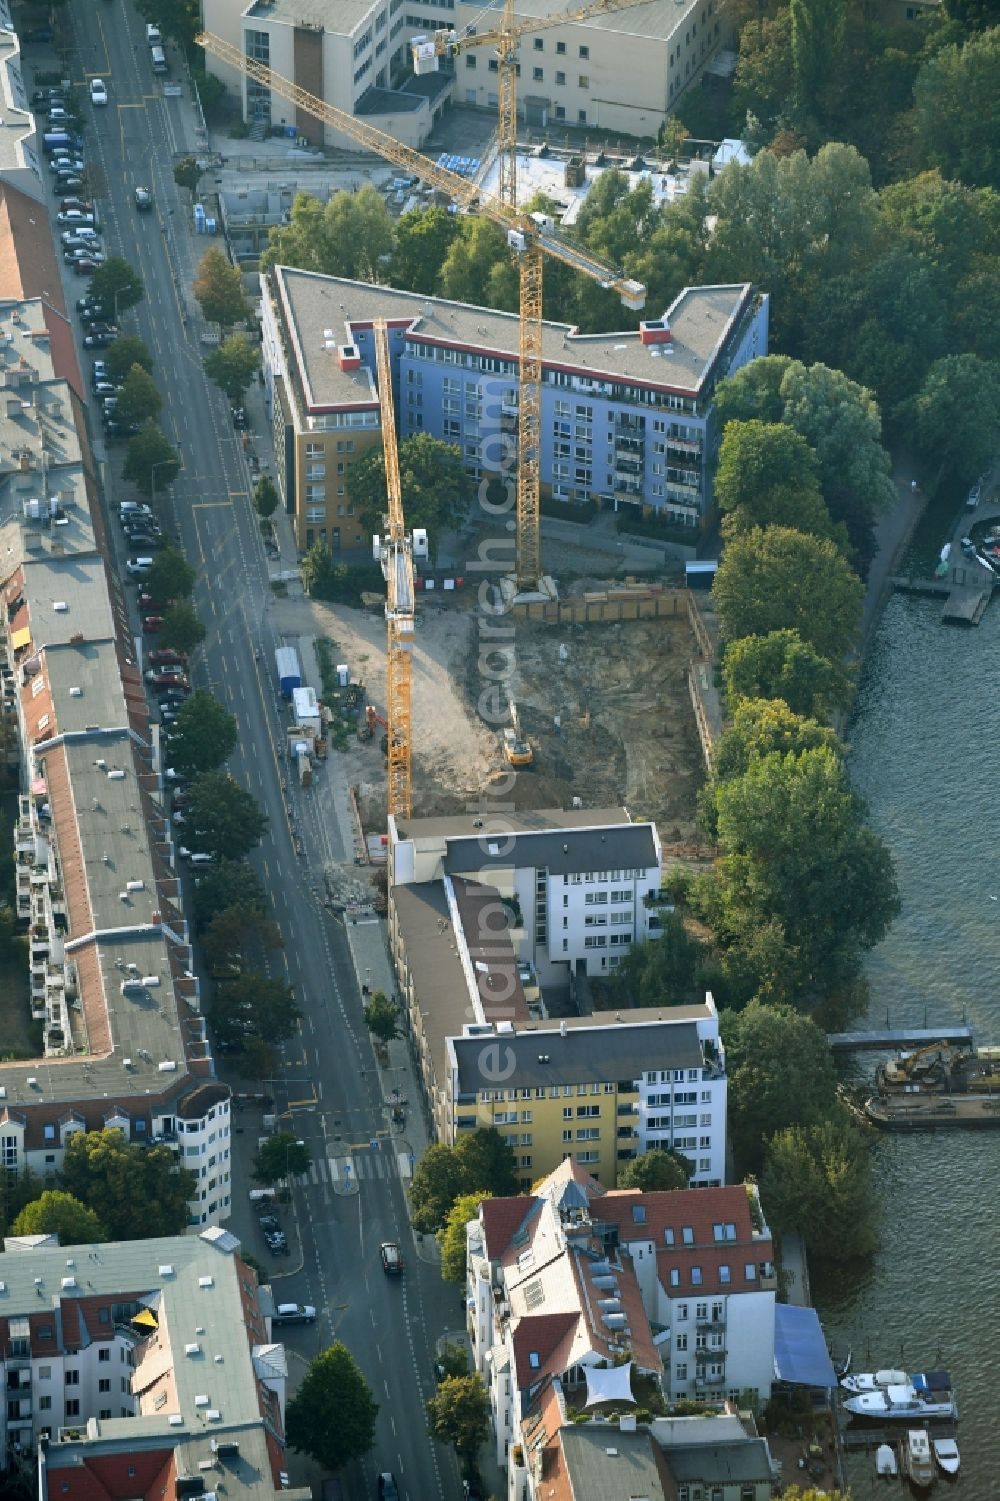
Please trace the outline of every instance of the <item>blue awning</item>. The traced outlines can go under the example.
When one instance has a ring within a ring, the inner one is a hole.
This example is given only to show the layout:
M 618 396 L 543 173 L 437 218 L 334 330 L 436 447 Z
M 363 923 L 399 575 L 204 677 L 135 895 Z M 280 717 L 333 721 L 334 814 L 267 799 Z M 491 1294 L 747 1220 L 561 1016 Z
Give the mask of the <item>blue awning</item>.
M 815 1309 L 784 1304 L 775 1304 L 775 1334 L 774 1367 L 777 1380 L 790 1384 L 819 1388 L 835 1388 L 838 1384 L 822 1329 Z

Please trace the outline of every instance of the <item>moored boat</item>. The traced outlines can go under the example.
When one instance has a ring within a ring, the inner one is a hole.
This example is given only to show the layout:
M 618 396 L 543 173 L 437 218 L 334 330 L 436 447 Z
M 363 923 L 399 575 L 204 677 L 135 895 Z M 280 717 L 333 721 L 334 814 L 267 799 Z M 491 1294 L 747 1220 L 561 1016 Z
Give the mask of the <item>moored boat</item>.
M 892 1369 L 883 1369 L 873 1372 L 859 1372 L 845 1377 L 840 1384 L 842 1388 L 852 1394 L 859 1394 L 894 1385 L 905 1385 L 909 1379 L 907 1373 Z
M 901 1458 L 904 1471 L 914 1486 L 920 1489 L 928 1489 L 933 1485 L 935 1474 L 929 1437 L 925 1429 L 909 1429 L 905 1441 L 901 1446 Z
M 951 1476 L 957 1475 L 960 1467 L 960 1458 L 957 1442 L 953 1439 L 935 1439 L 932 1443 L 934 1457 L 939 1467 L 944 1474 Z
M 880 1476 L 895 1477 L 898 1473 L 898 1467 L 895 1453 L 891 1445 L 884 1443 L 879 1445 L 876 1454 L 876 1473 Z
M 919 1421 L 932 1418 L 957 1418 L 957 1405 L 950 1389 L 935 1389 L 919 1388 L 910 1383 L 894 1385 L 849 1397 L 843 1404 L 846 1411 L 856 1417 L 878 1421 Z

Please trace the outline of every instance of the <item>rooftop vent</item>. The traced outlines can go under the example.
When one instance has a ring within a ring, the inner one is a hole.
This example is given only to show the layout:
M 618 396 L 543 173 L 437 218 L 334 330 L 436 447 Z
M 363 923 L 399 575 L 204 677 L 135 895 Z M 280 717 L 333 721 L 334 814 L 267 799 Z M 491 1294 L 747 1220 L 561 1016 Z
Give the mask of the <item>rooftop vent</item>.
M 198 1284 L 199 1288 L 206 1289 L 214 1286 L 214 1278 L 211 1276 L 204 1276 L 199 1278 Z
M 118 768 L 109 771 L 108 776 L 108 780 L 125 780 L 125 770 Z
M 176 1060 L 163 1060 L 158 1065 L 158 1071 L 162 1073 L 176 1072 L 177 1066 Z
M 210 1422 L 217 1422 L 221 1420 L 221 1411 L 216 1409 L 209 1409 L 206 1414 L 206 1420 Z
M 78 697 L 82 696 L 82 688 L 78 686 L 73 686 L 68 690 L 71 697 Z
M 193 1357 L 201 1353 L 201 1348 L 200 1344 L 195 1342 L 185 1344 L 184 1349 L 185 1355 L 189 1357 Z
M 174 1268 L 172 1264 L 162 1264 L 158 1266 L 158 1275 L 162 1278 L 174 1276 Z
M 61 1281 L 61 1288 L 64 1290 L 71 1290 L 76 1288 L 78 1284 L 75 1276 L 70 1275 L 62 1278 Z
M 194 1400 L 196 1408 L 207 1408 L 209 1404 L 209 1396 L 206 1394 L 196 1394 Z

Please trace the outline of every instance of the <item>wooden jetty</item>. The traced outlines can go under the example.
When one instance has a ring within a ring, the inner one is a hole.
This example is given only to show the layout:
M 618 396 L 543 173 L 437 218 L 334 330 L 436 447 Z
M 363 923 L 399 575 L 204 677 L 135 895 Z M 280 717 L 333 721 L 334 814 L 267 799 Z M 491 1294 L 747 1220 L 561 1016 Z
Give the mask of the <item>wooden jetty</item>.
M 944 598 L 941 618 L 943 623 L 979 625 L 991 597 L 996 577 L 980 566 L 961 567 L 956 566 L 946 579 L 909 578 L 896 575 L 889 580 L 895 591 L 921 596 Z

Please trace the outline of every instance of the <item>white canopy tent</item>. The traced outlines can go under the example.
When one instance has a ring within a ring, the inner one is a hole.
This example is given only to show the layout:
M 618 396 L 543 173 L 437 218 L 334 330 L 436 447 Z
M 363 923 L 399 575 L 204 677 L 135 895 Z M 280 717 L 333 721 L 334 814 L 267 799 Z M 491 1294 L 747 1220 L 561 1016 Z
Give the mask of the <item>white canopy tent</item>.
M 587 1391 L 586 1407 L 603 1403 L 621 1401 L 635 1403 L 631 1390 L 631 1372 L 633 1364 L 630 1360 L 627 1364 L 607 1369 L 603 1369 L 588 1365 L 586 1369 Z

